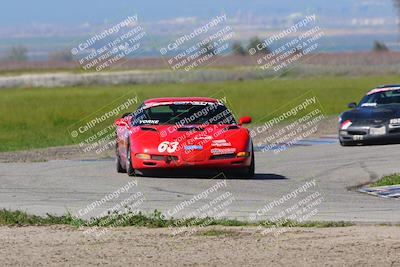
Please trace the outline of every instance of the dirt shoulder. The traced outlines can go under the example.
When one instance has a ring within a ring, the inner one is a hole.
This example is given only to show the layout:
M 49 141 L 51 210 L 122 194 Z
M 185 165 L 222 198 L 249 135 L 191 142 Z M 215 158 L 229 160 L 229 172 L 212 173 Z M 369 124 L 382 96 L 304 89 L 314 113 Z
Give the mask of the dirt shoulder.
M 270 234 L 264 236 L 257 228 L 245 227 L 233 227 L 227 228 L 221 227 L 207 228 L 206 230 L 214 229 L 229 231 L 229 235 L 217 235 L 207 236 L 198 234 L 190 236 L 172 236 L 170 229 L 150 229 L 129 227 L 112 229 L 106 234 L 99 238 L 84 235 L 82 230 L 64 226 L 51 226 L 47 227 L 0 227 L 0 255 L 2 266 L 82 266 L 95 265 L 132 266 L 315 266 L 400 266 L 400 226 L 357 226 L 341 228 L 292 228 L 276 237 Z
M 83 152 L 78 146 L 74 145 L 75 146 L 70 146 L 54 147 L 39 149 L 35 149 L 27 151 L 5 152 L 0 152 L 0 162 L 6 163 L 17 162 L 41 162 L 53 160 L 92 160 L 99 159 L 114 158 L 115 152 L 112 150 L 106 151 L 100 154 L 96 154 L 95 152 L 87 153 Z

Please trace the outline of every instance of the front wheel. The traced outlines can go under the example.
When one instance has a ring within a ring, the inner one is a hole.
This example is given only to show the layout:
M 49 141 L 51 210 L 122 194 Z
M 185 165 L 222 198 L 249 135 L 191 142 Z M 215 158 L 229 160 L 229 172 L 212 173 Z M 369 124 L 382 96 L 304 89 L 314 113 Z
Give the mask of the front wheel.
M 255 175 L 255 162 L 254 151 L 252 151 L 251 158 L 251 162 L 250 166 L 245 168 L 238 173 L 239 176 L 243 178 L 253 178 Z
M 253 178 L 255 175 L 255 163 L 254 150 L 252 150 L 251 161 L 251 163 L 249 167 L 248 166 L 248 170 L 246 176 L 248 178 Z
M 121 160 L 118 150 L 118 145 L 116 148 L 116 168 L 118 173 L 125 173 L 127 172 L 126 169 L 123 168 L 121 162 L 122 164 Z
M 132 165 L 131 152 L 130 145 L 129 143 L 127 148 L 126 163 L 126 171 L 129 176 L 135 176 L 135 171 Z

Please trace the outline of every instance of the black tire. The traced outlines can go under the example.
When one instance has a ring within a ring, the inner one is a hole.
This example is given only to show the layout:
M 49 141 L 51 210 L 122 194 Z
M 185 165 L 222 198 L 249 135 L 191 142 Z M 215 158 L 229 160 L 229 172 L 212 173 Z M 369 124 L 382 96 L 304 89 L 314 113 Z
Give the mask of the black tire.
M 246 175 L 247 178 L 253 178 L 255 175 L 255 162 L 254 151 L 252 148 L 251 163 L 251 164 Z
M 126 162 L 126 171 L 129 176 L 135 176 L 135 171 L 132 165 L 131 154 L 130 148 L 130 144 L 128 143 L 127 149 Z
M 118 173 L 126 173 L 126 169 L 122 167 L 121 160 L 118 150 L 118 144 L 116 147 L 116 169 Z
M 255 175 L 255 162 L 254 151 L 252 150 L 251 158 L 251 162 L 250 166 L 245 168 L 238 173 L 237 174 L 242 178 L 253 178 Z

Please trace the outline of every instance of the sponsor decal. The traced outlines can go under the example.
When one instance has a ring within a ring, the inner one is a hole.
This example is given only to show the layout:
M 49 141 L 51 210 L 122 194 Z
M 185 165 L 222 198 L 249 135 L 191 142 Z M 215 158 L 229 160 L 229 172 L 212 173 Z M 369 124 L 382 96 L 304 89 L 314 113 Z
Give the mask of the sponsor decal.
M 139 124 L 159 124 L 159 120 L 141 120 L 140 119 Z
M 345 130 L 349 128 L 352 124 L 353 123 L 349 120 L 346 120 L 346 121 L 342 123 L 340 128 L 343 130 Z
M 221 106 L 225 105 L 221 102 L 210 102 L 192 101 L 185 101 L 173 102 L 167 101 L 169 102 L 152 103 L 144 104 L 146 105 L 142 108 L 145 109 L 149 108 L 151 107 L 167 105 L 199 105 L 203 106 L 210 105 L 216 105 Z
M 203 149 L 203 146 L 197 145 L 191 145 L 189 146 L 185 146 L 184 148 L 186 151 L 190 150 L 188 151 L 201 150 Z
M 212 138 L 212 136 L 198 136 L 194 137 L 194 140 L 211 140 Z
M 377 106 L 377 103 L 364 103 L 360 106 L 365 107 L 373 107 Z
M 210 104 L 214 104 L 211 102 L 207 102 L 191 101 L 181 101 L 179 102 L 175 102 L 172 104 L 179 105 L 200 105 L 204 106 Z
M 231 143 L 226 141 L 225 139 L 221 139 L 219 140 L 213 140 L 211 145 L 215 147 L 224 147 L 231 146 Z
M 213 140 L 213 143 L 223 143 L 228 142 L 224 139 L 221 139 L 217 140 Z
M 220 149 L 214 148 L 215 149 L 211 149 L 211 153 L 215 155 L 218 155 L 231 154 L 236 152 L 236 148 L 224 148 Z

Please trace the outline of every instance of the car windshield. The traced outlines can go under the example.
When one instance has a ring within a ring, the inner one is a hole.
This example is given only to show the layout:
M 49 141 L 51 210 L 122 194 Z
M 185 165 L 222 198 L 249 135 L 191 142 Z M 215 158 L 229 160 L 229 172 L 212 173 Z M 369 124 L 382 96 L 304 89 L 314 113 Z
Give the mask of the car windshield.
M 400 89 L 396 90 L 394 90 L 378 92 L 365 96 L 361 101 L 359 105 L 361 107 L 376 106 L 392 104 L 400 104 Z
M 185 103 L 173 103 L 156 105 L 148 107 L 143 106 L 137 110 L 136 115 L 133 119 L 133 125 L 170 125 L 177 124 L 175 125 L 206 124 L 234 124 L 236 123 L 234 118 L 230 111 L 221 103 L 209 103 L 205 102 L 199 103 L 194 103 L 189 102 Z

